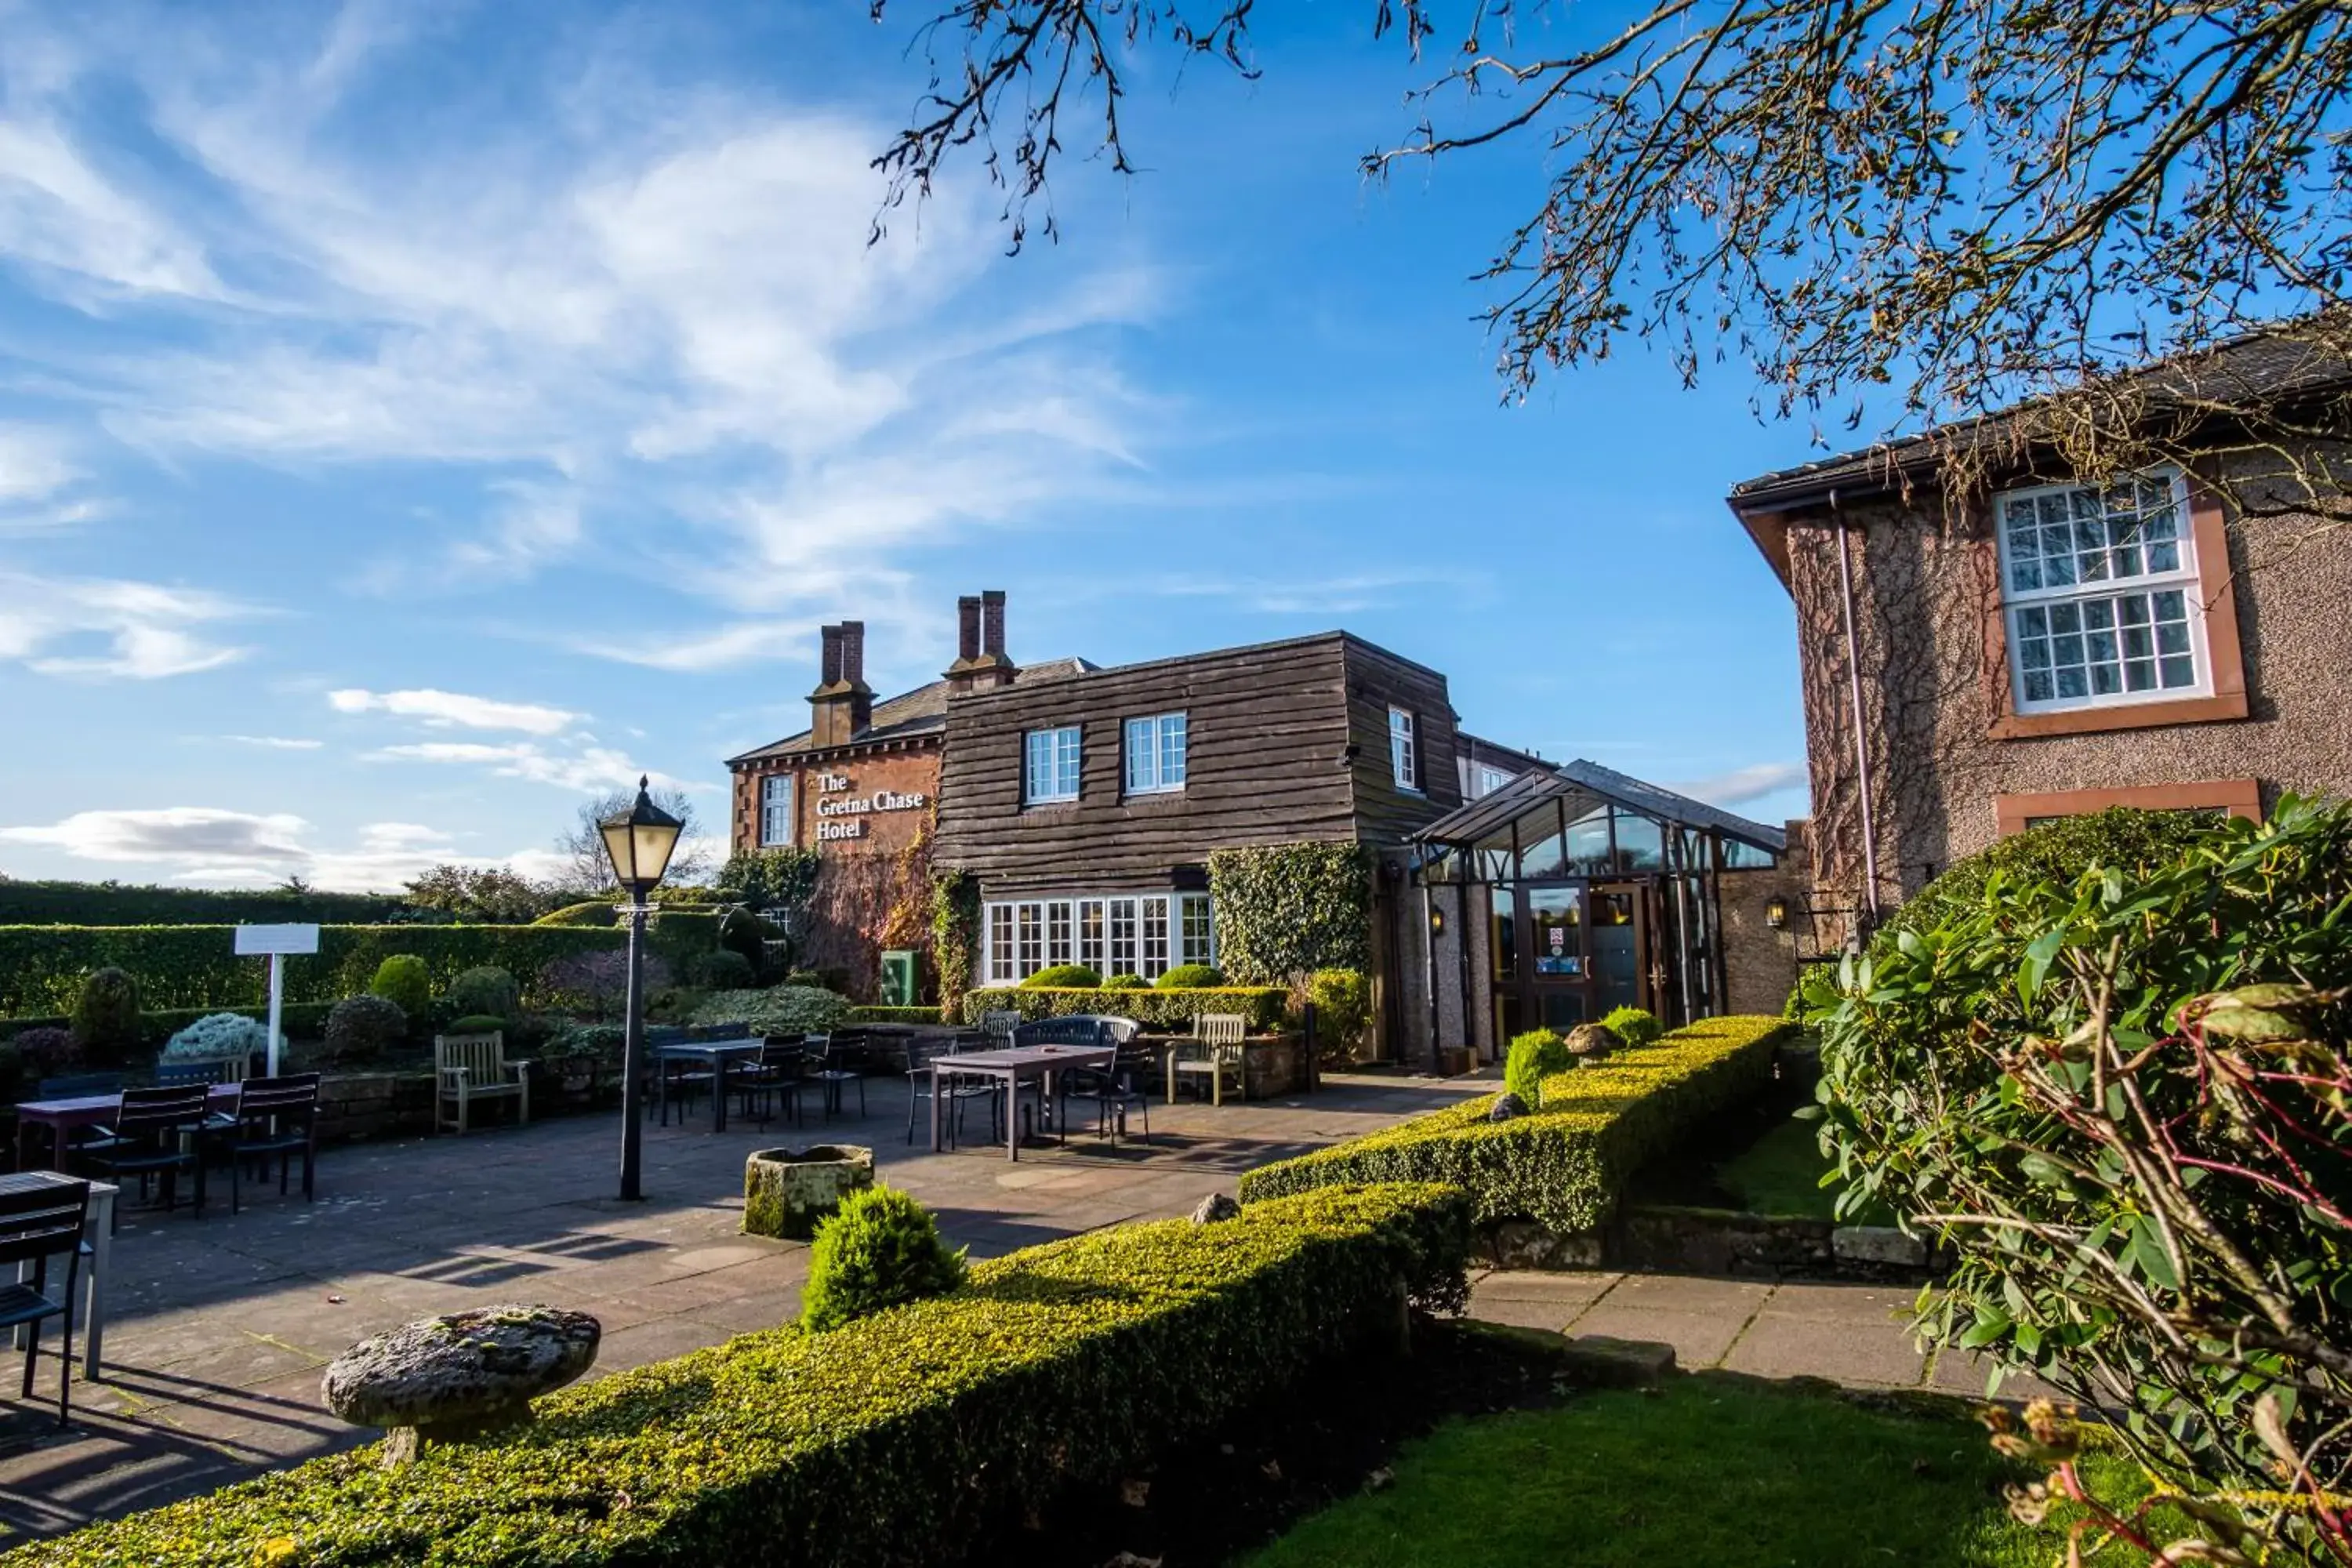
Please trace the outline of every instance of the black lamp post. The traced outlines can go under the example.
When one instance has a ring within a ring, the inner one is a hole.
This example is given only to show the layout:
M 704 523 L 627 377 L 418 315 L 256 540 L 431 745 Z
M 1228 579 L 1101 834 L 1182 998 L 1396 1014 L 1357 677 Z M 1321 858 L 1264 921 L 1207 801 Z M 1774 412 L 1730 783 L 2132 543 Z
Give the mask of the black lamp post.
M 641 1136 L 644 1038 L 642 949 L 650 894 L 663 879 L 684 824 L 654 805 L 644 776 L 631 809 L 599 821 L 598 829 L 619 887 L 628 897 L 629 934 L 625 1037 L 624 1120 L 620 1196 L 625 1202 L 640 1199 Z

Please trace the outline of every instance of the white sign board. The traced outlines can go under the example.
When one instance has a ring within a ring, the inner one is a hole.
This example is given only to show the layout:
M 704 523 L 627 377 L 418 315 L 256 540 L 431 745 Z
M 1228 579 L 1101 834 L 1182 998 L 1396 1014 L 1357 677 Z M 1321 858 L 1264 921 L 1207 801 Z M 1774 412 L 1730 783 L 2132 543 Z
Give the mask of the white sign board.
M 247 924 L 235 928 L 235 952 L 237 955 L 315 954 L 319 951 L 320 927 L 315 924 Z

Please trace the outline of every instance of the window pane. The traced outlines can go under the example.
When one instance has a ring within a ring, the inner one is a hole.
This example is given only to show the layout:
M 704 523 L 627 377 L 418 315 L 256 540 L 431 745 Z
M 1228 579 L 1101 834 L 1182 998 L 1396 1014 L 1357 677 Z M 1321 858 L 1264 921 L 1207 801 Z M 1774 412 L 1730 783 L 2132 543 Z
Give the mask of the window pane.
M 1054 901 L 1047 905 L 1047 963 L 1065 964 L 1073 962 L 1072 907 L 1068 901 Z
M 1108 900 L 1109 951 L 1107 973 L 1139 973 L 1137 900 L 1131 898 Z
M 1044 966 L 1044 928 L 1042 905 L 1034 902 L 1017 905 L 1018 978 L 1026 979 Z
M 1162 786 L 1172 787 L 1185 783 L 1187 768 L 1188 726 L 1186 714 L 1163 715 L 1160 721 L 1160 774 Z
M 1101 900 L 1086 900 L 1077 904 L 1077 962 L 1099 973 L 1103 973 L 1106 961 L 1106 924 L 1105 905 Z
M 1013 911 L 1010 905 L 995 904 L 989 907 L 989 978 L 994 984 L 1011 984 L 1016 980 Z
M 1165 895 L 1141 899 L 1142 936 L 1140 973 L 1147 978 L 1155 980 L 1168 971 L 1170 944 L 1169 900 Z
M 1181 901 L 1181 961 L 1185 963 L 1212 963 L 1214 956 L 1213 928 L 1211 899 L 1206 894 L 1186 895 Z

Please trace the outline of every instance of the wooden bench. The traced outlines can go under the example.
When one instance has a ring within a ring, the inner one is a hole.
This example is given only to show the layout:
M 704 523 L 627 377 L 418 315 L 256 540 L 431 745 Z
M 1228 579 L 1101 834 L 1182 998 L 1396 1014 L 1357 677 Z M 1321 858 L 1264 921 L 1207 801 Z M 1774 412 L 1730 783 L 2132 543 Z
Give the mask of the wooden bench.
M 1196 1015 L 1192 1037 L 1176 1042 L 1168 1056 L 1167 1102 L 1175 1104 L 1181 1078 L 1205 1077 L 1209 1081 L 1211 1102 L 1221 1106 L 1225 1079 L 1230 1072 L 1237 1089 L 1246 1097 L 1245 1039 L 1247 1022 L 1242 1015 Z
M 502 1030 L 480 1034 L 435 1037 L 436 1085 L 436 1130 L 451 1125 L 460 1136 L 468 1130 L 471 1104 L 477 1100 L 511 1100 L 516 1103 L 518 1125 L 528 1125 L 529 1060 L 504 1058 Z M 454 1116 L 445 1108 L 454 1105 Z

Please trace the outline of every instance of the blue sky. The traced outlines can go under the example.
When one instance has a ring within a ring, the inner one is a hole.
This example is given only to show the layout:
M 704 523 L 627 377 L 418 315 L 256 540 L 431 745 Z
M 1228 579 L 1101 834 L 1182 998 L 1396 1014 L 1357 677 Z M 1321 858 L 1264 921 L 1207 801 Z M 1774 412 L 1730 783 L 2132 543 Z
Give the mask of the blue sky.
M 0 703 L 12 742 L 0 766 L 0 870 L 11 875 L 390 887 L 436 859 L 508 860 L 535 871 L 581 798 L 650 770 L 724 818 L 724 756 L 804 726 L 820 623 L 862 616 L 877 689 L 926 680 L 952 657 L 957 594 L 1005 588 L 1013 656 L 1128 661 L 1342 626 L 1444 671 L 1466 726 L 1556 759 L 1583 755 L 1771 820 L 1804 811 L 1794 634 L 1787 599 L 1721 503 L 1732 481 L 1808 457 L 1811 430 L 1758 424 L 1737 368 L 1686 392 L 1664 353 L 1636 352 L 1504 404 L 1473 271 L 1541 187 L 1538 151 L 1517 145 L 1368 188 L 1355 157 L 1410 127 L 1411 63 L 1367 37 L 1368 3 L 1297 8 L 1259 39 L 1263 80 L 1142 61 L 1129 116 L 1140 176 L 1072 162 L 1052 193 L 1066 237 L 1011 258 L 976 165 L 868 247 L 880 184 L 868 169 L 922 75 L 865 7 L 401 4 L 9 8 L 0 64 Z

